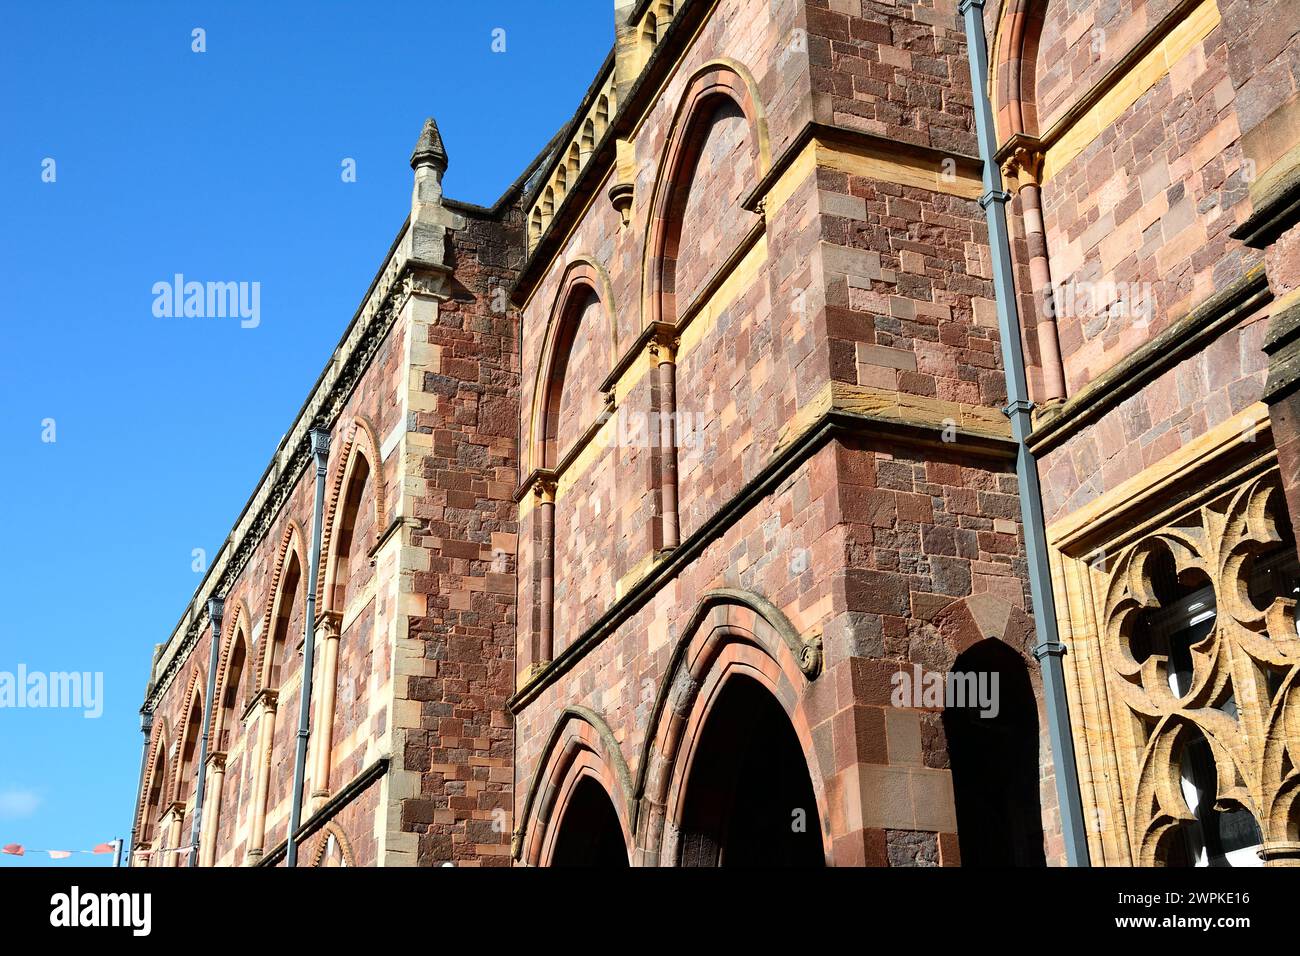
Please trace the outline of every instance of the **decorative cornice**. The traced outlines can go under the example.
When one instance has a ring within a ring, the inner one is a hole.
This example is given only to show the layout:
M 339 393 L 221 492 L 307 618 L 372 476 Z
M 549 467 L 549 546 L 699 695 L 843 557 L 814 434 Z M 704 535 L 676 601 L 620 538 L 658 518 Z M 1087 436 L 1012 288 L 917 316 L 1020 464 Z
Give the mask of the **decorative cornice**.
M 620 97 L 607 128 L 556 210 L 548 226 L 531 249 L 511 289 L 511 298 L 518 306 L 525 303 L 567 238 L 572 221 L 586 207 L 615 164 L 617 139 L 628 136 L 659 95 L 661 84 L 676 66 L 679 55 L 694 38 L 696 29 L 713 10 L 718 0 L 680 0 L 677 10 L 660 40 L 626 95 Z M 555 164 L 564 160 L 558 149 L 542 168 L 540 183 L 548 181 Z M 613 51 L 600 71 L 599 80 L 604 81 L 607 70 L 614 69 L 614 55 Z M 584 100 L 584 111 L 575 116 L 574 123 L 580 122 L 589 106 Z M 568 143 L 567 135 L 561 142 Z

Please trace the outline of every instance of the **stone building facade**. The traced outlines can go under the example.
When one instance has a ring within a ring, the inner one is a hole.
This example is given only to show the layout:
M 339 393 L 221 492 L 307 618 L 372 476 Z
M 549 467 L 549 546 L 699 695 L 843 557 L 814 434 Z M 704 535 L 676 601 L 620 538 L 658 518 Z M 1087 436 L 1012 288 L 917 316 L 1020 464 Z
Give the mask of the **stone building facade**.
M 299 865 L 705 865 L 759 863 L 859 865 L 1290 863 L 1299 853 L 1296 603 L 1300 304 L 1300 7 L 1285 0 L 987 0 L 982 6 L 1003 199 L 984 188 L 965 26 L 955 0 L 615 0 L 615 46 L 571 120 L 490 210 L 442 196 L 446 153 L 431 123 L 415 148 L 413 208 L 347 332 L 150 675 L 134 861 L 151 865 L 279 865 L 287 858 L 307 615 L 314 617 L 308 756 L 300 782 Z M 1024 529 L 998 327 L 1013 307 L 1023 325 L 1048 546 L 1068 713 L 1052 712 L 1040 670 L 1053 652 L 1035 631 Z M 1015 291 L 998 296 L 988 207 L 1008 215 Z M 1074 749 L 1066 765 L 1050 745 L 1052 721 Z M 1071 845 L 1070 812 L 1084 816 L 1085 845 Z M 311 428 L 331 439 L 314 471 Z

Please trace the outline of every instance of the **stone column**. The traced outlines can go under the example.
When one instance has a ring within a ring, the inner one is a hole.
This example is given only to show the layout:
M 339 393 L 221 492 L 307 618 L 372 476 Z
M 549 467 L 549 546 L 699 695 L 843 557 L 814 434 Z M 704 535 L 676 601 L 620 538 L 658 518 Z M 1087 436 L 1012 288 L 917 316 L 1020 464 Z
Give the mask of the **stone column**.
M 217 829 L 221 807 L 226 759 L 226 753 L 222 751 L 214 751 L 209 755 L 206 767 L 209 791 L 202 810 L 203 816 L 201 820 L 199 858 L 200 866 L 209 867 L 214 866 Z
M 538 478 L 533 489 L 541 537 L 539 560 L 540 583 L 539 604 L 539 644 L 532 663 L 535 669 L 550 663 L 554 658 L 555 508 L 556 481 L 548 478 Z
M 1034 325 L 1039 354 L 1042 394 L 1033 397 L 1037 404 L 1061 402 L 1066 398 L 1066 387 L 1057 326 L 1057 308 L 1052 281 L 1042 212 L 1040 180 L 1043 152 L 1038 142 L 1018 134 L 1012 141 L 1010 154 L 1003 160 L 1002 169 L 1005 183 L 1015 189 L 1020 199 L 1029 257 L 1029 269 L 1034 310 Z
M 180 847 L 185 804 L 181 801 L 176 801 L 172 806 L 166 819 L 165 825 L 167 833 L 166 845 L 169 849 L 174 850 Z M 160 866 L 177 867 L 181 865 L 182 853 L 171 852 L 161 861 Z
M 258 710 L 254 795 L 245 863 L 255 864 L 263 855 L 273 740 L 277 708 L 278 692 L 273 690 L 262 690 L 255 704 Z
M 673 333 L 661 333 L 652 338 L 648 346 L 649 355 L 656 368 L 656 379 L 658 390 L 659 430 L 648 429 L 657 443 L 658 468 L 661 508 L 661 550 L 670 550 L 678 546 L 680 539 L 680 526 L 678 508 L 678 483 L 675 384 L 675 352 L 680 340 Z
M 316 726 L 312 735 L 313 749 L 310 778 L 315 784 L 310 795 L 310 808 L 312 813 L 327 800 L 330 794 L 329 772 L 333 740 L 332 734 L 337 698 L 338 663 L 341 615 L 338 611 L 324 611 L 317 626 L 317 638 L 321 643 L 321 667 Z

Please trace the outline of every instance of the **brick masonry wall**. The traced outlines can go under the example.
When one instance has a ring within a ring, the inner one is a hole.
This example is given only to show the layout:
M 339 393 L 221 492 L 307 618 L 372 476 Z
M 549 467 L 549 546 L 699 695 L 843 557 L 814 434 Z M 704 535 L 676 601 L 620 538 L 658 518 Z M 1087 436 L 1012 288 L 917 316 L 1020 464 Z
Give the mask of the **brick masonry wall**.
M 972 127 L 969 72 L 962 27 L 954 1 L 882 3 L 872 0 L 807 0 L 806 8 L 810 70 L 814 107 L 820 119 L 907 143 L 926 145 L 969 155 L 977 153 Z
M 219 865 L 239 865 L 244 863 L 255 788 L 254 771 L 257 734 L 257 711 L 243 715 L 243 703 L 260 684 L 255 672 L 258 650 L 268 639 L 264 621 L 273 598 L 270 585 L 283 540 L 291 523 L 303 532 L 301 557 L 304 563 L 288 631 L 288 643 L 273 741 L 265 848 L 269 849 L 286 836 L 301 675 L 301 648 L 307 579 L 306 561 L 314 497 L 314 474 L 309 467 L 295 484 L 278 516 L 226 596 L 223 644 L 239 623 L 250 643 L 244 681 L 251 691 L 240 696 L 234 727 L 227 727 L 227 767 L 223 782 L 215 860 Z M 334 433 L 329 474 L 334 476 L 342 442 L 339 435 L 359 416 L 369 419 L 385 434 L 397 424 L 396 385 L 404 344 L 400 327 L 391 330 L 345 406 Z M 203 632 L 154 711 L 155 728 L 167 726 L 170 741 L 175 741 L 187 687 L 194 674 L 202 687 L 205 683 L 211 636 L 209 627 Z M 395 471 L 390 460 L 377 478 L 387 483 L 387 500 L 393 500 Z M 183 829 L 183 840 L 189 842 L 188 822 Z
M 504 705 L 514 686 L 516 515 L 512 497 L 518 478 L 519 372 L 515 315 L 497 307 L 514 277 L 522 241 L 522 214 L 510 209 L 503 224 L 468 213 L 448 244 L 456 275 L 450 296 L 435 302 L 416 296 L 408 307 L 415 348 L 408 381 L 410 413 L 404 451 L 407 476 L 403 510 L 414 519 L 402 550 L 401 617 L 395 684 L 395 761 L 399 773 L 390 787 L 392 848 L 408 864 L 502 865 L 508 860 L 513 730 Z

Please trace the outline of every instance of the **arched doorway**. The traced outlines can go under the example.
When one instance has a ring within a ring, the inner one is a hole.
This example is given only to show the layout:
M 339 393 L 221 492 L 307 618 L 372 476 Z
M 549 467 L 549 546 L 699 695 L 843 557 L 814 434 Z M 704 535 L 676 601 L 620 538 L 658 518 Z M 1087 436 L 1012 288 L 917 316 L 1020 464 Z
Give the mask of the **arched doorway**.
M 604 788 L 592 777 L 584 776 L 577 783 L 565 809 L 556 839 L 551 861 L 551 866 L 625 867 L 629 865 L 623 834 L 615 808 Z
M 977 698 L 956 702 L 950 699 L 943 715 L 953 782 L 961 861 L 963 866 L 1045 866 L 1039 790 L 1039 737 L 1037 707 L 1028 671 L 1021 657 L 1003 642 L 986 638 L 957 657 L 950 675 L 950 687 L 973 688 Z M 985 693 L 979 693 L 981 680 Z
M 702 732 L 691 766 L 682 815 L 679 860 L 681 866 L 821 866 L 824 862 L 821 826 L 810 774 L 799 740 L 784 710 L 767 689 L 753 679 L 737 676 L 727 681 L 714 704 Z

